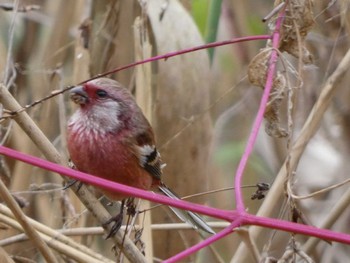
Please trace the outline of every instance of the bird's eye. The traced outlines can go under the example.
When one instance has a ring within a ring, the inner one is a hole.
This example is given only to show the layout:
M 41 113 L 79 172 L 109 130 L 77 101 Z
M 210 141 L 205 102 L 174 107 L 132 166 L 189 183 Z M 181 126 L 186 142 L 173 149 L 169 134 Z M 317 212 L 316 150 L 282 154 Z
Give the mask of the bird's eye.
M 100 98 L 105 98 L 109 95 L 108 94 L 106 91 L 102 90 L 101 91 L 100 89 L 96 91 L 96 95 Z

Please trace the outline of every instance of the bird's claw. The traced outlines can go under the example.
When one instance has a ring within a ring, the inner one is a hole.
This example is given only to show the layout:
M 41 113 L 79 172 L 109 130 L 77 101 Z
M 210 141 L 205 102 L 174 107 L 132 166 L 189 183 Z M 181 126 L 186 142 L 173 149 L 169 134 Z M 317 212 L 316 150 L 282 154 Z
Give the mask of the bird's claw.
M 118 232 L 121 227 L 123 220 L 123 216 L 124 210 L 125 200 L 122 200 L 121 203 L 120 207 L 120 211 L 117 215 L 112 217 L 104 223 L 101 225 L 104 226 L 104 227 L 113 222 L 114 222 L 114 224 L 111 229 L 106 238 L 107 239 L 113 236 Z
M 80 192 L 79 191 L 83 184 L 82 182 L 75 179 L 70 179 L 72 180 L 69 180 L 65 186 L 64 185 L 63 190 L 66 190 L 71 187 L 77 183 L 78 183 L 76 190 L 76 192 Z
M 119 214 L 115 216 L 110 218 L 109 220 L 104 223 L 103 222 L 103 226 L 107 226 L 109 224 L 113 222 L 114 223 L 110 231 L 106 237 L 106 239 L 108 239 L 113 236 L 118 232 L 122 225 L 123 219 L 123 213 L 119 213 Z

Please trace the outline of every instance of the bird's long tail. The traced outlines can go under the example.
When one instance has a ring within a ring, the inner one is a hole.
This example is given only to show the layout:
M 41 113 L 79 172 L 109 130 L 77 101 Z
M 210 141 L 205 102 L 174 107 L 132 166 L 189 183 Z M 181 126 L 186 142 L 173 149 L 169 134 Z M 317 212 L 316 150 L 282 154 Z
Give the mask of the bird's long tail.
M 200 229 L 206 232 L 211 234 L 215 234 L 215 233 L 209 225 L 197 214 L 190 211 L 186 211 L 182 210 L 172 207 L 170 207 L 173 212 L 183 221 L 188 223 L 189 224 L 195 229 Z M 160 184 L 162 185 L 159 185 L 159 190 L 165 195 L 173 199 L 177 199 L 180 200 L 176 193 L 175 193 L 169 188 L 164 184 Z

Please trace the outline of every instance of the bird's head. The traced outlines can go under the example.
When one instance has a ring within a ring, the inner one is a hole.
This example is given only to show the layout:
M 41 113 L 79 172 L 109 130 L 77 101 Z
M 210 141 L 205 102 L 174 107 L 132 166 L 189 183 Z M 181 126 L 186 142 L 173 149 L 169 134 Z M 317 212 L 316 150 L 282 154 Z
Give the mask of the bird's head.
M 114 80 L 106 78 L 100 78 L 88 82 L 80 86 L 77 86 L 70 90 L 70 96 L 73 102 L 79 105 L 83 108 L 85 107 L 87 108 L 95 106 L 107 107 L 111 110 L 113 108 L 122 110 L 124 108 L 133 107 L 135 103 L 134 99 L 130 92 L 125 88 L 118 82 Z
M 83 122 L 92 123 L 99 126 L 100 128 L 104 127 L 109 129 L 107 130 L 116 129 L 125 126 L 126 122 L 131 119 L 136 112 L 140 111 L 131 93 L 118 82 L 111 79 L 104 78 L 100 78 L 88 82 L 80 86 L 77 86 L 70 90 L 70 99 L 81 107 L 72 118 L 72 121 L 77 122 Z

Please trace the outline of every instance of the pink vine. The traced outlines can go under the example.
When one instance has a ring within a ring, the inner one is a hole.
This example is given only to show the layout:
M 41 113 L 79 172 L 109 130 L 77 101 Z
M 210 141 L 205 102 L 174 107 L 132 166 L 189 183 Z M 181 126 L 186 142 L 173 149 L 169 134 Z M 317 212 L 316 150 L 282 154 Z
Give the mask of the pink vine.
M 239 164 L 237 170 L 235 177 L 235 188 L 236 208 L 239 213 L 245 213 L 245 208 L 242 196 L 241 188 L 242 182 L 243 173 L 250 155 L 252 153 L 256 140 L 259 131 L 264 118 L 264 113 L 268 102 L 271 89 L 275 73 L 278 56 L 277 50 L 278 48 L 280 37 L 279 31 L 284 17 L 280 15 L 277 20 L 275 29 L 272 36 L 272 44 L 273 50 L 272 50 L 267 73 L 266 85 L 265 86 L 263 96 L 262 96 L 258 112 L 249 137 L 248 142 Z
M 250 40 L 261 40 L 272 39 L 272 50 L 267 73 L 266 83 L 263 95 L 261 99 L 260 106 L 244 151 L 236 172 L 234 183 L 235 187 L 236 209 L 231 211 L 206 206 L 180 200 L 174 200 L 167 197 L 150 192 L 112 182 L 59 165 L 33 156 L 27 155 L 6 147 L 0 145 L 0 154 L 7 156 L 32 165 L 76 179 L 83 182 L 101 187 L 128 195 L 175 207 L 200 213 L 209 216 L 230 222 L 229 226 L 212 236 L 168 259 L 164 262 L 176 262 L 186 257 L 234 232 L 235 228 L 245 225 L 254 225 L 296 233 L 348 244 L 350 244 L 350 235 L 319 228 L 278 219 L 261 217 L 247 213 L 245 207 L 242 196 L 241 185 L 243 174 L 250 155 L 252 153 L 255 142 L 263 120 L 264 113 L 269 97 L 276 68 L 276 64 L 278 57 L 277 50 L 280 38 L 279 32 L 283 21 L 283 10 L 277 19 L 275 28 L 272 37 L 268 35 L 249 37 L 244 37 L 226 41 L 213 43 L 153 57 L 145 60 L 136 62 L 93 77 L 92 79 L 108 75 L 112 73 L 146 63 L 204 49 Z

